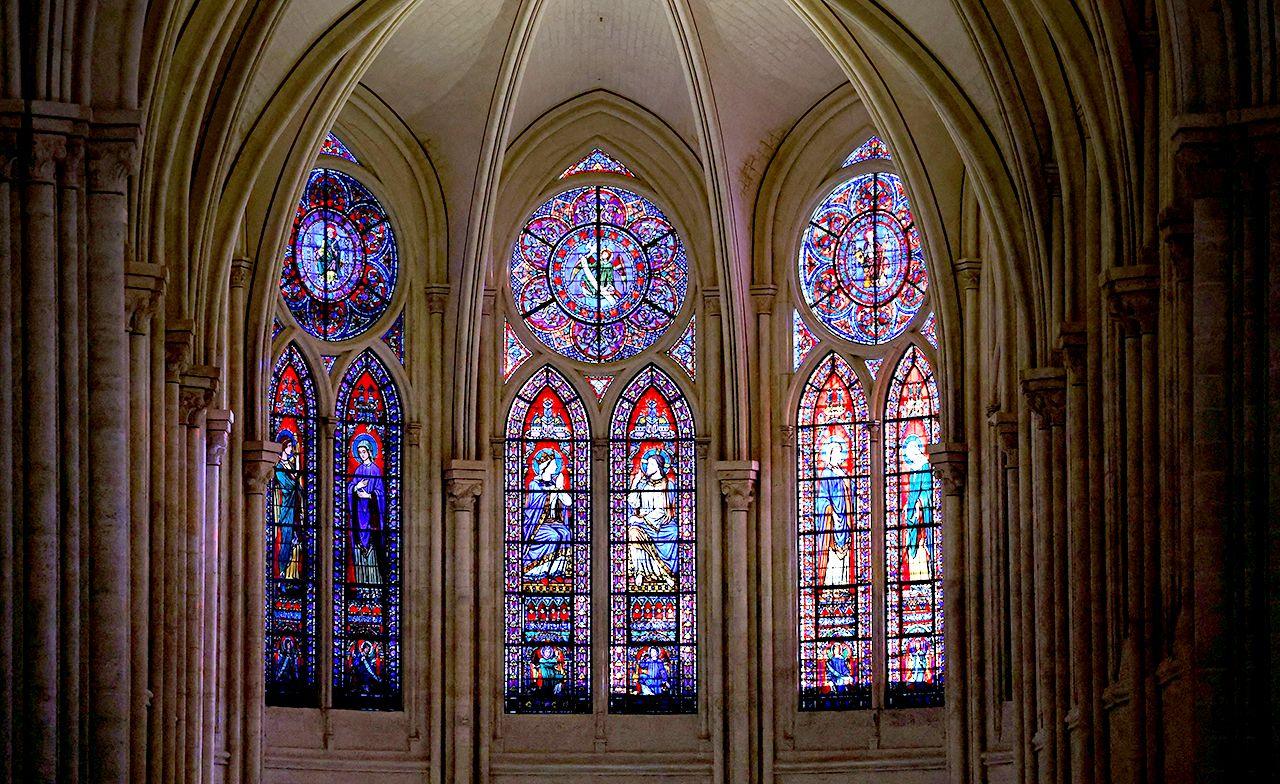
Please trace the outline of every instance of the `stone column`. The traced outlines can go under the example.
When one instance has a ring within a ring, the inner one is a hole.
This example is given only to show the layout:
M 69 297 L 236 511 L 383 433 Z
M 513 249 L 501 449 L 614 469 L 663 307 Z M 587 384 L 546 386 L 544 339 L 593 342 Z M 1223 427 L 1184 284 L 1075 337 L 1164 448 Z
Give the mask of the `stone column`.
M 204 695 L 202 724 L 204 728 L 205 744 L 201 780 L 205 784 L 215 784 L 215 762 L 221 751 L 216 742 L 226 730 L 219 720 L 217 709 L 220 683 L 225 680 L 223 636 L 219 634 L 221 616 L 226 594 L 221 588 L 225 568 L 222 547 L 224 522 L 221 518 L 222 478 L 221 468 L 226 452 L 234 419 L 233 413 L 226 409 L 210 409 L 206 416 L 205 445 L 206 449 L 205 510 L 205 592 L 206 602 L 204 615 L 203 680 Z
M 130 359 L 130 512 L 130 558 L 132 563 L 130 589 L 130 634 L 133 641 L 131 661 L 131 724 L 130 761 L 131 781 L 143 781 L 147 772 L 148 686 L 150 665 L 148 640 L 151 634 L 151 494 L 150 469 L 152 456 L 151 381 L 151 332 L 152 318 L 165 285 L 165 271 L 157 264 L 128 264 L 126 282 Z
M 21 518 L 14 513 L 15 485 L 18 476 L 14 463 L 15 454 L 14 403 L 15 373 L 13 351 L 14 310 L 12 306 L 18 283 L 10 278 L 0 290 L 0 475 L 11 479 L 0 483 L 0 761 L 16 769 L 17 762 L 13 745 L 15 728 L 23 710 L 15 703 L 15 663 L 20 660 L 16 650 L 15 617 L 18 598 L 15 594 L 15 523 Z M 0 130 L 0 269 L 13 270 L 18 263 L 12 252 L 11 224 L 14 163 L 18 155 L 16 137 L 12 129 Z
M 756 533 L 751 539 L 749 584 L 753 594 L 751 629 L 759 638 L 752 650 L 755 654 L 751 682 L 759 685 L 752 702 L 759 716 L 754 726 L 758 727 L 758 781 L 771 783 L 774 779 L 775 722 L 776 708 L 775 704 L 774 569 L 773 493 L 765 489 L 757 496 Z M 751 436 L 752 452 L 759 456 L 760 475 L 769 478 L 773 476 L 774 455 L 771 435 L 775 432 L 775 362 L 781 357 L 782 370 L 788 369 L 787 353 L 773 350 L 779 343 L 773 324 L 773 313 L 778 291 L 775 285 L 756 285 L 751 288 L 756 314 L 757 367 L 755 376 L 757 389 L 752 401 L 755 413 Z
M 964 567 L 966 556 L 964 493 L 968 462 L 967 446 L 962 443 L 943 443 L 929 446 L 927 452 L 931 467 L 943 490 L 943 533 L 944 551 L 948 565 L 944 573 L 945 613 L 951 619 L 964 618 L 968 611 L 965 590 Z M 953 621 L 944 625 L 944 645 L 946 652 L 946 701 L 945 714 L 948 781 L 952 784 L 963 784 L 970 781 L 969 749 L 971 732 L 965 689 L 965 668 L 967 664 L 968 647 L 964 626 Z
M 425 485 L 429 501 L 426 507 L 431 510 L 432 523 L 429 527 L 430 576 L 428 616 L 431 630 L 429 650 L 448 651 L 448 640 L 445 633 L 447 599 L 444 588 L 446 525 L 446 509 L 439 479 L 443 474 L 440 444 L 448 442 L 443 411 L 444 394 L 428 394 L 424 419 L 426 448 L 423 452 L 422 476 L 429 478 Z M 419 353 L 407 345 L 408 357 L 415 362 L 422 357 L 426 370 L 425 383 L 428 390 L 446 389 L 445 370 L 445 352 L 441 347 L 448 345 L 452 339 L 446 337 L 445 315 L 448 307 L 450 288 L 444 284 L 430 284 L 426 287 L 425 300 L 427 314 L 423 344 L 430 349 Z M 427 666 L 428 705 L 431 712 L 428 721 L 432 735 L 439 733 L 446 724 L 445 707 L 446 656 L 431 656 Z M 445 768 L 441 753 L 433 751 L 431 755 L 431 771 L 435 781 L 443 781 Z M 501 713 L 496 718 L 500 730 Z M 443 747 L 436 740 L 436 750 Z
M 485 461 L 468 461 L 456 460 L 451 463 L 445 473 L 450 513 L 448 528 L 452 535 L 449 586 L 450 590 L 452 631 L 450 652 L 453 666 L 447 680 L 446 699 L 452 707 L 451 781 L 455 784 L 471 784 L 476 769 L 474 724 L 477 716 L 474 681 L 476 628 L 475 547 L 476 524 L 475 512 L 487 472 Z
M 130 662 L 129 568 L 126 559 L 130 549 L 128 447 L 128 374 L 129 352 L 125 335 L 125 247 L 128 224 L 127 190 L 136 148 L 137 127 L 127 127 L 100 132 L 89 146 L 87 291 L 88 407 L 90 510 L 90 644 L 89 701 L 92 706 L 88 771 L 93 781 L 118 782 L 129 780 Z
M 28 764 L 25 775 L 32 781 L 54 781 L 58 778 L 59 712 L 59 577 L 61 572 L 58 451 L 50 448 L 50 439 L 56 434 L 59 411 L 57 383 L 58 373 L 56 171 L 66 151 L 64 136 L 38 133 L 33 138 L 24 186 L 22 268 L 22 376 L 25 388 L 22 457 L 24 464 L 21 517 L 24 522 L 24 667 L 26 674 L 24 732 L 20 738 Z
M 166 330 L 165 405 L 163 433 L 165 448 L 164 513 L 165 517 L 163 614 L 164 618 L 164 657 L 160 669 L 163 679 L 163 717 L 160 737 L 163 741 L 163 759 L 158 778 L 166 784 L 179 781 L 183 771 L 185 746 L 183 735 L 186 729 L 184 708 L 186 648 L 183 638 L 185 629 L 185 534 L 186 530 L 185 487 L 186 448 L 181 410 L 181 379 L 190 366 L 193 347 L 192 323 L 190 319 L 167 319 Z
M 997 484 L 1002 496 L 1007 546 L 1004 567 L 1010 576 L 1009 595 L 1010 658 L 1014 736 L 1013 749 L 1015 770 L 1026 780 L 1029 760 L 1033 758 L 1030 749 L 1031 730 L 1027 678 L 1031 672 L 1028 635 L 1024 631 L 1024 624 L 1029 623 L 1023 601 L 1023 581 L 1025 574 L 1021 559 L 1023 528 L 1020 514 L 1019 493 L 1019 431 L 1017 414 L 1005 411 L 996 411 L 990 415 L 989 420 L 1002 456 L 1003 464 L 1003 475 Z
M 245 643 L 241 665 L 245 684 L 242 738 L 243 746 L 241 780 L 246 784 L 259 784 L 262 778 L 263 722 L 265 703 L 265 682 L 263 657 L 265 634 L 264 588 L 265 576 L 265 547 L 263 533 L 265 522 L 265 501 L 268 484 L 280 455 L 280 445 L 270 441 L 245 441 L 242 447 L 244 475 L 245 573 Z
M 243 772 L 241 735 L 244 725 L 245 670 L 241 664 L 246 658 L 245 649 L 247 634 L 245 619 L 248 602 L 245 590 L 245 546 L 249 536 L 244 527 L 243 480 L 245 474 L 234 467 L 244 465 L 240 438 L 232 438 L 229 442 L 227 460 L 232 469 L 225 472 L 228 517 L 224 525 L 225 554 L 222 567 L 225 576 L 220 608 L 225 666 L 220 683 L 223 702 L 224 746 L 227 755 L 225 784 L 239 784 Z M 229 385 L 227 391 L 230 410 L 246 417 L 243 395 L 245 341 L 244 325 L 247 314 L 245 296 L 253 265 L 247 258 L 233 258 L 230 277 L 229 306 L 230 317 L 227 356 Z
M 726 585 L 724 606 L 726 614 L 724 671 L 729 674 L 732 670 L 731 663 L 741 665 L 741 652 L 754 650 L 749 622 L 748 543 L 750 535 L 749 514 L 759 467 L 755 461 L 723 461 L 716 464 L 716 471 L 724 501 Z M 751 753 L 752 703 L 751 685 L 744 678 L 724 677 L 728 752 L 726 771 L 728 781 L 747 784 L 755 779 Z

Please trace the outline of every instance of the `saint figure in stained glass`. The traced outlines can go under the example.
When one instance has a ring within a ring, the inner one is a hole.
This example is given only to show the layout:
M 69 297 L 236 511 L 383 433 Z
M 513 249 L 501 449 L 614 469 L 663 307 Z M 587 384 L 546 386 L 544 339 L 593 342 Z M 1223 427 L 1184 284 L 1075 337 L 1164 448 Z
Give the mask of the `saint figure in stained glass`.
M 357 464 L 348 486 L 348 499 L 353 523 L 348 540 L 350 564 L 349 571 L 353 582 L 371 585 L 381 584 L 384 580 L 384 562 L 382 536 L 386 507 L 386 497 L 381 469 L 375 461 L 380 449 L 375 437 L 369 433 L 361 433 L 352 441 L 352 452 Z

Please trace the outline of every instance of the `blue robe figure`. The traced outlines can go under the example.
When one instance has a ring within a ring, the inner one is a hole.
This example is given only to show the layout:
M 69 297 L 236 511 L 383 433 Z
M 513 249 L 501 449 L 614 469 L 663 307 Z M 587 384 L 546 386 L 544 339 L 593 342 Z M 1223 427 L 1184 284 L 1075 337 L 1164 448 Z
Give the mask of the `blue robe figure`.
M 533 680 L 535 693 L 544 697 L 552 697 L 557 696 L 561 693 L 565 677 L 564 662 L 564 655 L 559 648 L 551 646 L 544 646 L 534 649 L 531 658 L 531 675 Z
M 351 673 L 352 692 L 359 695 L 367 696 L 379 693 L 382 679 L 378 673 L 379 664 L 376 646 L 371 642 L 366 640 L 359 643 L 353 657 Z
M 526 581 L 556 581 L 567 577 L 569 549 L 571 534 L 570 519 L 572 504 L 571 496 L 564 489 L 565 481 L 562 455 L 555 449 L 543 448 L 534 455 L 531 462 L 534 475 L 529 481 L 522 522 L 522 535 L 527 543 L 523 575 Z
M 296 642 L 292 637 L 284 637 L 278 642 L 275 654 L 274 682 L 279 686 L 294 685 L 299 679 L 299 666 Z
M 296 527 L 300 513 L 302 499 L 301 486 L 296 463 L 297 459 L 296 442 L 292 433 L 284 431 L 278 439 L 282 447 L 281 456 L 275 468 L 273 492 L 277 540 L 274 562 L 275 568 L 273 577 L 287 579 L 300 579 L 302 575 L 302 548 L 299 533 Z
M 641 695 L 659 695 L 668 693 L 670 686 L 670 675 L 666 661 L 660 649 L 656 647 L 648 647 L 641 652 L 637 659 L 635 667 L 637 693 Z
M 902 560 L 902 581 L 930 579 L 932 571 L 931 560 L 933 524 L 933 475 L 924 450 L 924 442 L 919 435 L 911 434 L 904 440 L 902 448 L 903 462 L 910 472 L 906 497 L 903 507 L 906 538 L 906 546 Z
M 825 665 L 825 675 L 830 692 L 836 694 L 844 694 L 854 682 L 849 663 L 849 647 L 844 645 L 834 645 L 829 650 Z
M 835 429 L 829 431 L 820 447 L 819 458 L 821 462 L 814 506 L 814 511 L 823 554 L 817 564 L 819 585 L 840 586 L 849 584 L 850 515 L 853 509 L 850 480 L 844 473 L 848 455 L 848 444 L 843 434 Z
M 381 470 L 374 461 L 378 453 L 378 443 L 370 434 L 362 433 L 353 440 L 352 453 L 360 462 L 354 473 L 348 489 L 348 502 L 351 513 L 349 539 L 351 552 L 347 579 L 359 584 L 379 585 L 385 582 L 385 559 L 383 549 L 383 529 L 386 508 L 385 491 Z
M 664 448 L 652 447 L 645 452 L 636 471 L 627 497 L 630 559 L 630 568 L 635 587 L 641 590 L 676 590 L 676 582 L 679 533 L 675 499 L 671 486 L 670 470 L 671 456 Z

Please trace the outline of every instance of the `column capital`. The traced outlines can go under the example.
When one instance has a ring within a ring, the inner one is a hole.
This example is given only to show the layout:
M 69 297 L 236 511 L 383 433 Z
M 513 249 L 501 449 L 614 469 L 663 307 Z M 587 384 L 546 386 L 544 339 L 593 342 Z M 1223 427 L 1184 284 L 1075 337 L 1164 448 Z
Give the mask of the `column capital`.
M 996 411 L 991 413 L 988 420 L 997 437 L 997 442 L 1000 448 L 1005 454 L 1007 458 L 1016 459 L 1018 448 L 1018 418 L 1015 413 L 1006 411 Z
M 220 381 L 220 371 L 217 367 L 205 365 L 192 365 L 181 377 L 179 403 L 179 415 L 183 422 L 194 425 L 203 412 L 210 406 Z
M 124 194 L 134 165 L 138 147 L 136 140 L 131 138 L 97 138 L 90 141 L 88 152 L 88 185 L 91 192 Z
M 759 284 L 750 286 L 750 292 L 753 302 L 756 314 L 772 314 L 775 303 L 778 287 L 774 285 Z
M 61 134 L 49 133 L 35 133 L 32 137 L 31 150 L 26 169 L 26 175 L 29 182 L 44 184 L 52 184 L 56 181 L 59 165 L 65 159 L 67 151 L 66 137 Z
M 473 512 L 476 500 L 482 492 L 487 471 L 487 464 L 483 461 L 455 460 L 450 462 L 445 471 L 445 480 L 450 510 L 457 512 Z
M 1126 334 L 1132 335 L 1153 333 L 1155 329 L 1159 296 L 1159 278 L 1156 266 L 1151 264 L 1137 264 L 1108 268 L 1101 273 L 1100 282 L 1110 315 L 1119 321 Z
M 418 447 L 421 445 L 422 423 L 415 421 L 406 422 L 405 429 L 405 433 L 406 443 L 411 447 Z
M 232 288 L 245 288 L 248 284 L 252 274 L 253 266 L 252 261 L 247 258 L 237 256 L 232 259 L 229 279 L 229 283 Z
M 206 455 L 207 465 L 220 466 L 225 455 L 234 421 L 234 415 L 232 411 L 227 409 L 209 409 L 206 418 Z
M 194 323 L 192 319 L 186 318 L 170 320 L 167 326 L 165 343 L 166 365 L 166 371 L 169 381 L 174 382 L 179 381 L 182 375 L 191 364 L 194 344 Z
M 749 509 L 753 499 L 759 464 L 755 461 L 721 461 L 716 463 L 715 470 L 720 483 L 722 495 L 730 512 L 744 512 Z
M 59 180 L 64 187 L 71 189 L 78 189 L 83 186 L 85 169 L 85 142 L 83 138 L 78 136 L 67 137 L 66 144 L 66 151 L 59 167 Z
M 721 312 L 720 293 L 718 288 L 711 287 L 702 290 L 702 294 L 705 311 L 708 317 L 713 316 L 719 316 Z
M 442 314 L 446 312 L 448 302 L 451 292 L 451 287 L 447 284 L 427 284 L 424 288 L 425 292 L 427 312 L 434 314 Z
M 945 495 L 959 496 L 964 490 L 967 474 L 968 458 L 967 445 L 959 442 L 950 442 L 930 445 L 925 448 L 931 468 L 941 484 Z
M 242 457 L 246 494 L 264 494 L 268 483 L 281 454 L 281 445 L 273 441 L 245 441 L 242 450 Z
M 1087 347 L 1087 331 L 1084 322 L 1070 321 L 1062 324 L 1059 331 L 1058 346 L 1062 354 L 1069 381 L 1074 385 L 1083 384 L 1086 367 Z
M 961 287 L 966 290 L 977 289 L 980 281 L 980 275 L 983 263 L 980 259 L 964 257 L 955 261 L 953 265 L 957 279 Z
M 145 331 L 145 326 L 156 309 L 167 284 L 167 271 L 162 265 L 156 264 L 134 262 L 126 265 L 126 309 L 128 316 L 128 328 L 131 333 L 139 334 Z
M 1021 375 L 1021 388 L 1030 408 L 1039 417 L 1041 429 L 1062 425 L 1064 421 L 1066 374 L 1062 367 L 1045 367 L 1024 370 Z
M 591 440 L 591 454 L 593 460 L 603 461 L 608 459 L 609 440 L 608 437 L 596 437 Z
M 781 438 L 781 442 L 784 447 L 794 447 L 795 427 L 791 425 L 782 425 L 779 429 Z
M 14 168 L 19 158 L 17 136 L 14 129 L 6 128 L 0 128 L 0 182 L 11 182 L 14 178 Z

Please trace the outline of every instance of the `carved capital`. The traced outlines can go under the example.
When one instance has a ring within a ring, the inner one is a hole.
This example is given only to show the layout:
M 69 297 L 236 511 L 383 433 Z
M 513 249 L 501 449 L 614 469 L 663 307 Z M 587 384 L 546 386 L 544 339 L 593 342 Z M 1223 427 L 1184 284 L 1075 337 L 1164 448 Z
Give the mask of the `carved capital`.
M 1021 374 L 1022 390 L 1030 408 L 1039 418 L 1041 428 L 1063 425 L 1065 413 L 1065 370 L 1060 367 L 1046 367 L 1027 370 Z
M 426 303 L 427 311 L 432 314 L 444 314 L 446 311 L 451 291 L 451 287 L 446 284 L 428 284 L 425 288 Z
M 19 152 L 16 133 L 11 129 L 5 128 L 0 130 L 0 182 L 11 182 L 14 177 L 14 167 L 19 157 Z
M 608 438 L 602 437 L 598 437 L 591 440 L 591 453 L 593 460 L 600 461 L 606 461 L 608 458 L 609 446 L 609 442 Z
M 234 413 L 227 409 L 210 409 L 206 418 L 206 459 L 208 465 L 221 466 L 224 457 L 227 449 L 234 419 Z
M 1131 335 L 1152 333 L 1155 329 L 1159 297 L 1159 280 L 1156 266 L 1148 264 L 1108 268 L 1101 275 L 1101 284 L 1109 312 L 1113 318 L 1117 319 L 1125 333 Z
M 794 447 L 795 427 L 790 425 L 782 425 L 779 430 L 783 447 Z
M 769 285 L 752 285 L 750 290 L 756 314 L 772 314 L 778 289 L 777 286 Z
M 1167 257 L 1175 278 L 1179 283 L 1190 280 L 1193 256 L 1193 228 L 1189 210 L 1181 205 L 1169 204 L 1161 210 L 1158 219 L 1158 224 L 1162 240 L 1168 249 Z
M 1085 379 L 1087 352 L 1087 333 L 1085 325 L 1081 322 L 1064 322 L 1060 328 L 1058 342 L 1068 377 L 1069 382 L 1074 385 L 1083 384 Z
M 953 264 L 957 280 L 962 288 L 966 290 L 976 290 L 979 286 L 981 269 L 983 264 L 980 259 L 972 258 L 961 258 Z
M 229 281 L 231 288 L 245 288 L 248 284 L 252 274 L 252 263 L 249 258 L 236 257 L 231 260 L 231 267 Z
M 183 422 L 192 425 L 197 424 L 199 418 L 211 404 L 219 383 L 220 373 L 218 368 L 206 365 L 194 365 L 182 374 L 179 399 L 179 414 Z
M 415 421 L 406 423 L 405 428 L 405 436 L 407 445 L 414 448 L 421 446 L 421 442 L 422 426 L 420 422 Z
M 242 456 L 246 494 L 259 495 L 264 494 L 268 483 L 281 454 L 281 445 L 272 441 L 246 441 L 243 446 Z
M 194 337 L 194 325 L 192 319 L 174 319 L 169 322 L 166 332 L 165 350 L 166 358 L 166 371 L 168 379 L 172 381 L 178 381 L 190 365 L 192 360 Z
M 695 438 L 695 448 L 698 460 L 706 460 L 708 456 L 711 439 L 705 436 Z
M 926 449 L 929 462 L 935 477 L 939 480 L 944 494 L 955 496 L 963 493 L 967 476 L 968 457 L 966 444 L 953 442 L 929 445 Z
M 1007 458 L 1016 460 L 1018 449 L 1018 418 L 1015 413 L 1003 411 L 995 411 L 989 415 L 989 423 L 995 433 L 998 445 L 1005 454 Z
M 90 142 L 88 150 L 88 184 L 90 192 L 123 194 L 127 191 L 128 180 L 133 168 L 137 147 L 135 141 L 120 139 L 98 139 Z
M 126 270 L 126 308 L 128 315 L 128 328 L 131 333 L 138 334 L 144 332 L 150 318 L 154 314 L 166 285 L 167 271 L 159 264 L 129 263 Z
M 715 288 L 706 288 L 702 293 L 705 312 L 708 317 L 718 317 L 721 312 L 720 291 Z
M 456 460 L 451 463 L 445 474 L 446 491 L 450 510 L 454 512 L 470 512 L 474 511 L 476 501 L 483 490 L 486 473 L 485 463 L 478 461 L 468 461 Z
M 727 510 L 731 513 L 746 512 L 753 501 L 758 470 L 758 464 L 754 461 L 725 461 L 717 464 L 716 471 Z
M 66 144 L 66 151 L 59 168 L 59 176 L 61 184 L 65 187 L 71 189 L 78 189 L 83 187 L 85 167 L 85 143 L 82 137 L 68 137 Z
M 67 141 L 65 136 L 59 134 L 37 133 L 32 137 L 31 152 L 27 164 L 27 179 L 34 183 L 51 184 L 55 182 L 60 164 L 65 158 L 67 153 Z

